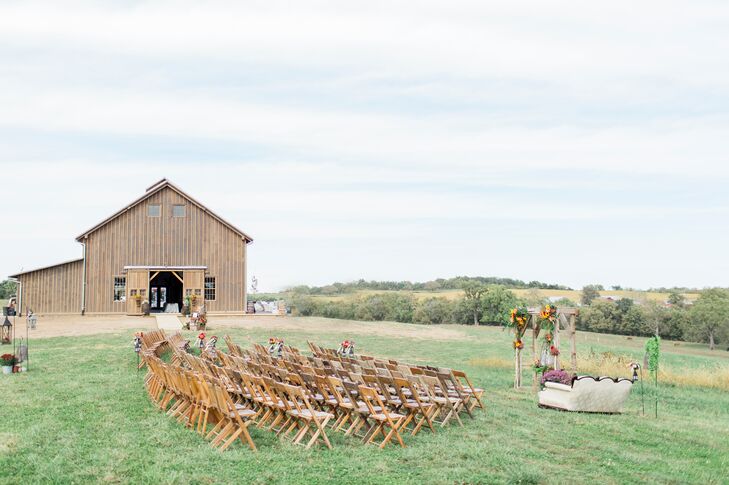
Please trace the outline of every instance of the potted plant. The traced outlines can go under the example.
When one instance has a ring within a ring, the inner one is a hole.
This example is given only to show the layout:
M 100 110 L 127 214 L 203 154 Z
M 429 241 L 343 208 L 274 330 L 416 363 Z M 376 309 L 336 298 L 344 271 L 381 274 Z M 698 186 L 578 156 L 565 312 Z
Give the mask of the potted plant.
M 12 354 L 3 354 L 0 358 L 0 363 L 2 366 L 3 374 L 11 374 L 13 371 L 13 367 L 16 362 L 16 357 Z
M 562 384 L 567 385 L 571 385 L 574 377 L 572 373 L 562 370 L 549 370 L 542 375 L 541 382 L 543 386 L 545 382 L 553 382 Z

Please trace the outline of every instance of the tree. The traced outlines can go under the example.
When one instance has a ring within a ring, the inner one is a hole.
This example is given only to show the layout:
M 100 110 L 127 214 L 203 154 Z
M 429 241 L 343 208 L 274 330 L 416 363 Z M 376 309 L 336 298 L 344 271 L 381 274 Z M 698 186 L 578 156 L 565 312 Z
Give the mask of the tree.
M 664 306 L 653 300 L 649 300 L 644 303 L 642 307 L 645 320 L 646 332 L 651 332 L 655 335 L 660 337 L 663 332 L 663 324 L 667 316 L 667 310 Z
M 581 303 L 584 305 L 590 305 L 594 300 L 600 296 L 599 289 L 600 285 L 587 285 L 582 288 Z
M 682 308 L 685 307 L 686 299 L 684 295 L 676 291 L 672 291 L 668 297 L 668 303 L 674 306 Z
M 482 297 L 482 322 L 502 325 L 507 323 L 509 319 L 509 314 L 510 310 L 520 305 L 520 300 L 513 292 L 500 285 L 490 285 Z
M 634 304 L 633 300 L 629 298 L 622 298 L 617 301 L 616 305 L 617 305 L 619 311 L 623 314 L 627 313 L 631 308 Z
M 418 302 L 413 314 L 413 323 L 422 324 L 437 324 L 446 323 L 452 316 L 452 308 L 450 302 L 444 298 L 429 298 Z
M 729 331 L 729 291 L 719 288 L 713 288 L 702 291 L 700 296 L 691 309 L 691 321 L 690 334 L 694 337 L 702 341 L 708 340 L 710 350 L 714 350 L 717 336 Z
M 588 307 L 581 310 L 577 322 L 578 326 L 584 330 L 606 333 L 615 333 L 620 321 L 620 313 L 616 304 L 608 301 L 598 301 Z
M 7 280 L 0 282 L 0 299 L 7 299 L 11 296 L 16 295 L 16 287 L 17 285 L 15 281 Z
M 465 304 L 472 315 L 474 325 L 478 325 L 483 311 L 482 304 L 482 296 L 487 291 L 487 287 L 480 283 L 469 281 L 463 285 Z
M 646 323 L 645 322 L 645 316 L 642 308 L 636 305 L 632 305 L 621 317 L 621 333 L 628 335 L 643 335 L 645 332 Z

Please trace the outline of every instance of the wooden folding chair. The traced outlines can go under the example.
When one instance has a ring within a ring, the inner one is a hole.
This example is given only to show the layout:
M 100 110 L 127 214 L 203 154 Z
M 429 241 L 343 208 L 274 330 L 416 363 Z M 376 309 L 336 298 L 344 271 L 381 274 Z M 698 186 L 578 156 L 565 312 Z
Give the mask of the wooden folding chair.
M 247 428 L 257 413 L 251 409 L 235 404 L 223 385 L 219 383 L 209 383 L 212 399 L 218 420 L 216 426 L 206 437 L 213 437 L 210 445 L 217 448 L 221 451 L 225 451 L 237 438 L 247 445 L 254 451 L 257 450 Z
M 326 434 L 325 428 L 329 420 L 334 417 L 331 413 L 314 409 L 304 389 L 300 387 L 279 383 L 278 386 L 283 392 L 288 399 L 286 403 L 288 408 L 286 413 L 293 418 L 300 427 L 300 431 L 295 436 L 293 440 L 294 444 L 303 444 L 302 441 L 307 435 L 311 436 L 305 447 L 306 449 L 310 448 L 320 440 L 330 449 L 332 448 L 331 444 Z
M 377 435 L 381 433 L 385 437 L 378 445 L 380 449 L 384 448 L 394 435 L 400 444 L 404 449 L 405 445 L 399 432 L 406 418 L 405 415 L 389 411 L 381 400 L 376 389 L 365 386 L 358 386 L 359 394 L 369 411 L 369 418 L 373 420 L 375 424 L 372 428 L 366 435 L 364 441 L 367 443 L 372 443 Z
M 429 399 L 427 395 L 422 397 L 415 381 L 401 378 L 393 378 L 394 386 L 400 397 L 402 404 L 400 409 L 406 412 L 407 416 L 402 426 L 404 430 L 412 420 L 413 424 L 412 436 L 416 435 L 420 430 L 424 423 L 427 423 L 432 432 L 435 432 L 431 418 L 434 412 L 437 408 L 432 404 L 424 401 Z M 407 394 L 403 391 L 409 391 Z
M 461 379 L 465 382 L 465 386 L 461 381 L 463 391 L 473 396 L 474 400 L 472 404 L 472 408 L 477 407 L 485 409 L 482 401 L 482 397 L 484 393 L 484 389 L 474 387 L 471 381 L 463 371 L 451 370 L 451 372 L 455 379 L 460 381 Z
M 441 385 L 441 390 L 445 396 L 459 397 L 463 404 L 458 410 L 463 410 L 473 419 L 474 417 L 469 404 L 472 396 L 464 391 L 458 380 L 449 372 L 438 372 L 436 373 Z
M 459 413 L 463 403 L 462 399 L 456 396 L 450 396 L 447 392 L 443 393 L 440 388 L 440 382 L 437 378 L 429 376 L 422 375 L 417 377 L 423 384 L 423 388 L 428 394 L 430 398 L 430 402 L 434 404 L 438 409 L 434 417 L 438 417 L 443 416 L 440 423 L 441 427 L 445 426 L 454 416 L 455 418 L 462 427 L 463 423 L 460 418 Z

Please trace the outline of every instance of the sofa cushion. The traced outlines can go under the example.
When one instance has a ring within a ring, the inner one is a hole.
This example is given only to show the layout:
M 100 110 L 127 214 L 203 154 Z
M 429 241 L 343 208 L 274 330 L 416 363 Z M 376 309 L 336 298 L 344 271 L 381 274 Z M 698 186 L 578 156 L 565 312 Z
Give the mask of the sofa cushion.
M 544 384 L 545 388 L 555 389 L 560 390 L 567 391 L 571 391 L 572 387 L 571 386 L 560 383 L 552 382 L 545 382 Z

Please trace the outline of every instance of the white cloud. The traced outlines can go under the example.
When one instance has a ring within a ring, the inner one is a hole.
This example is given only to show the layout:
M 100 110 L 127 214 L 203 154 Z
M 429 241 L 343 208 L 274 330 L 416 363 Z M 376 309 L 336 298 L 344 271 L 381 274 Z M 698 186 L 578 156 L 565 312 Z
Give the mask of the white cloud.
M 602 280 L 630 285 L 719 283 L 717 267 L 729 234 L 718 222 L 727 216 L 729 201 L 720 189 L 729 177 L 729 154 L 724 139 L 729 126 L 729 64 L 721 62 L 729 45 L 729 6 L 715 2 L 660 2 L 596 4 L 567 2 L 419 2 L 416 9 L 411 2 L 154 2 L 109 3 L 28 1 L 0 4 L 0 167 L 7 183 L 1 220 L 13 220 L 15 229 L 0 236 L 6 255 L 0 265 L 5 272 L 76 256 L 78 248 L 71 238 L 138 196 L 147 184 L 165 175 L 257 238 L 251 250 L 255 272 L 270 285 L 361 277 L 421 279 L 467 272 L 580 283 Z M 533 241 L 541 221 L 549 221 L 555 233 Z M 555 273 L 543 274 L 543 260 L 555 261 Z M 672 258 L 676 270 L 666 271 L 660 262 Z M 712 232 L 711 244 L 697 235 Z

